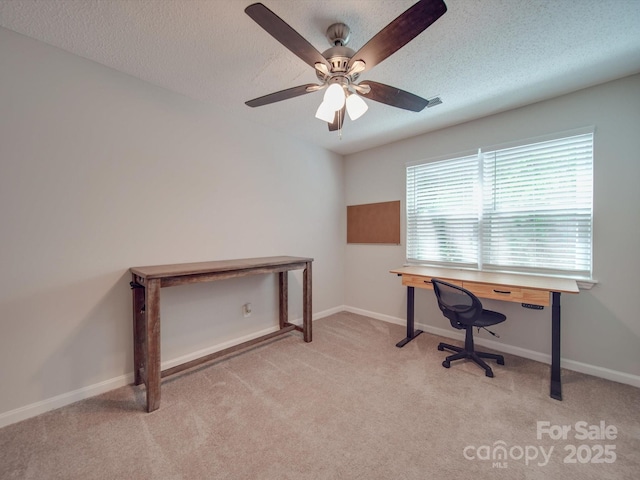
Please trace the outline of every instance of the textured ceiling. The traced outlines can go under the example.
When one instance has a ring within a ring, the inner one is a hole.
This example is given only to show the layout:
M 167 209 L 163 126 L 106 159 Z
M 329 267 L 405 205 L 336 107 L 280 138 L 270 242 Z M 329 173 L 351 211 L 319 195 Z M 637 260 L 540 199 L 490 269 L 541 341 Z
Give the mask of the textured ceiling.
M 287 88 L 317 81 L 314 70 L 279 43 L 243 12 L 252 0 L 0 0 L 0 25 L 165 88 L 211 104 L 225 114 L 260 123 L 344 155 L 544 99 L 607 81 L 640 72 L 640 0 L 445 0 L 448 12 L 402 49 L 361 76 L 429 98 L 440 95 L 444 104 L 415 113 L 369 101 L 369 111 L 355 123 L 346 119 L 341 138 L 313 116 L 323 93 L 314 93 L 253 109 L 243 104 L 247 100 Z M 323 33 L 334 22 L 348 23 L 352 31 L 349 46 L 355 50 L 413 4 L 415 0 L 266 0 L 262 2 L 322 52 L 330 46 Z

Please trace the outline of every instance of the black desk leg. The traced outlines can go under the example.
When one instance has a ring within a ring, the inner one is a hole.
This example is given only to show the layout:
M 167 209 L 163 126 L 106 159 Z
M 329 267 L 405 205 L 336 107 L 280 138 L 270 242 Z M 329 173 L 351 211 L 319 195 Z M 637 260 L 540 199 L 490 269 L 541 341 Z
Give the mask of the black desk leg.
M 560 293 L 558 292 L 552 292 L 552 354 L 551 371 L 550 394 L 551 397 L 557 400 L 562 400 L 562 390 L 560 364 L 561 356 L 561 348 L 560 344 L 561 338 L 560 332 L 561 334 Z
M 414 293 L 415 295 L 414 287 L 408 285 L 407 290 L 407 334 L 406 338 L 396 344 L 397 347 L 401 348 L 416 337 L 424 331 L 420 330 L 414 330 Z

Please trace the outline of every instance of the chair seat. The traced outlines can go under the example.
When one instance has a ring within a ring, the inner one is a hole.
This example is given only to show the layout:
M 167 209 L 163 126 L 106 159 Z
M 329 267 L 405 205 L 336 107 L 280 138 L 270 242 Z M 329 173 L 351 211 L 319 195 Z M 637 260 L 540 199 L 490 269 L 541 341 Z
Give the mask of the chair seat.
M 490 310 L 482 309 L 481 315 L 473 322 L 474 326 L 481 327 L 485 327 L 495 325 L 502 322 L 506 321 L 506 317 L 504 314 Z M 465 324 L 458 324 L 457 328 L 461 329 L 465 328 Z
M 483 327 L 494 325 L 505 321 L 507 317 L 503 314 L 498 312 L 483 309 L 481 316 L 474 321 L 474 326 Z

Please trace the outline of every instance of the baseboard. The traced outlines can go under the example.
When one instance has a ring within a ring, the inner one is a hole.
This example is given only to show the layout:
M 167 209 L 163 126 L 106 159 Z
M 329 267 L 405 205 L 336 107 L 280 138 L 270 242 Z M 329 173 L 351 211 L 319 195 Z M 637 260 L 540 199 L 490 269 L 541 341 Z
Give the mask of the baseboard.
M 162 370 L 168 369 L 217 352 L 223 350 L 277 331 L 280 327 L 274 326 L 269 328 L 256 332 L 225 342 L 218 344 L 190 353 L 186 355 L 162 362 L 161 367 Z M 343 311 L 345 309 L 341 306 L 312 314 L 312 321 Z M 289 322 L 296 325 L 302 325 L 302 317 L 294 319 L 290 319 Z
M 95 396 L 133 383 L 134 379 L 133 373 L 130 373 L 69 392 L 65 393 L 0 414 L 0 428 L 16 423 L 76 402 L 81 400 Z
M 65 393 L 6 412 L 0 414 L 0 428 L 28 419 L 47 412 L 133 383 L 134 377 L 133 372 Z M 566 369 L 595 376 L 640 388 L 640 376 L 633 375 L 575 361 L 567 359 L 561 359 L 561 366 Z M 266 334 L 275 331 L 278 327 L 274 327 L 228 342 L 224 342 L 181 357 L 162 362 L 162 369 L 170 368 L 180 364 Z M 475 342 L 482 346 L 544 363 L 550 364 L 550 355 L 485 339 L 479 339 Z M 382 314 L 344 305 L 313 314 L 313 321 L 344 311 L 359 314 L 389 323 L 406 326 L 406 319 Z M 416 323 L 416 327 L 426 332 L 447 338 L 463 341 L 463 336 L 451 330 L 434 327 L 424 324 Z M 302 317 L 290 321 L 301 326 Z
M 315 313 L 312 317 L 314 321 L 340 312 L 345 311 L 346 307 L 343 305 L 339 305 L 341 306 L 334 307 L 330 309 L 324 310 L 325 311 Z M 301 318 L 300 321 L 301 323 Z
M 625 384 L 640 388 L 640 376 L 634 375 L 576 361 L 568 359 L 561 358 L 561 367 L 566 369 Z M 493 341 L 489 339 L 478 338 L 474 339 L 476 344 L 480 345 L 487 348 L 533 360 L 551 365 L 551 355 L 515 346 Z M 394 324 L 406 326 L 406 318 L 401 318 L 369 311 L 345 305 L 344 310 Z M 416 322 L 415 328 L 436 335 L 461 341 L 464 341 L 464 335 L 451 329 L 445 329 L 434 327 Z
M 563 360 L 560 365 L 566 369 L 590 375 L 640 388 L 640 376 L 630 374 L 588 364 L 571 360 Z
M 110 379 L 69 392 L 65 393 L 6 412 L 0 414 L 0 428 L 13 424 L 91 397 L 132 384 L 134 380 L 133 372 Z M 166 369 L 201 357 L 267 334 L 276 331 L 279 327 L 274 327 L 229 341 L 217 344 L 183 356 L 162 362 L 161 369 Z M 343 305 L 320 312 L 314 313 L 311 320 L 316 320 L 345 310 Z M 290 322 L 298 325 L 302 325 L 302 317 L 290 320 Z

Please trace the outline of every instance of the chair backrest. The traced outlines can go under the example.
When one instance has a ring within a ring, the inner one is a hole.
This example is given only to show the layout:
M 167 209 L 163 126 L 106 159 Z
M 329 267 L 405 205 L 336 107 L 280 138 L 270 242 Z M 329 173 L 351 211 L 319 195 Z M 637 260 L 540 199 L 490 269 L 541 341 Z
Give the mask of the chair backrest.
M 438 304 L 445 317 L 449 319 L 454 328 L 461 329 L 473 324 L 482 314 L 483 309 L 482 304 L 478 298 L 471 292 L 461 287 L 436 279 L 431 280 L 438 303 Z

